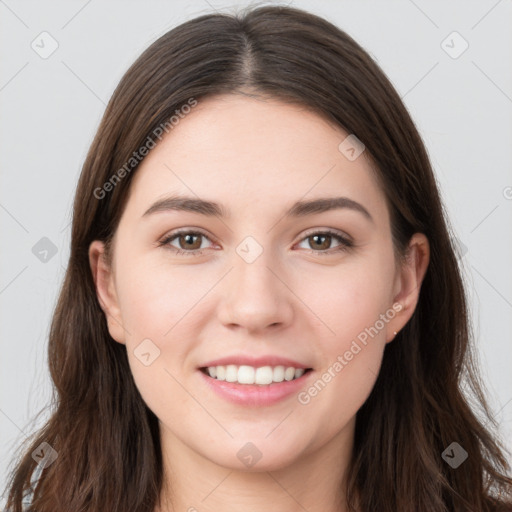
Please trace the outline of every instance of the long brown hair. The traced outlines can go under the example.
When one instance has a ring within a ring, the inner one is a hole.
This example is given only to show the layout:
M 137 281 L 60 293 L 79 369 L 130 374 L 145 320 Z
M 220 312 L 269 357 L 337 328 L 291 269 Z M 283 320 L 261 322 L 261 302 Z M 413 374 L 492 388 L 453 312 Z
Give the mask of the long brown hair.
M 104 314 L 98 302 L 88 258 L 88 247 L 93 240 L 111 241 L 122 214 L 137 163 L 125 164 L 183 106 L 216 94 L 248 91 L 305 106 L 326 117 L 362 141 L 372 160 L 389 205 L 396 254 L 403 254 L 412 233 L 423 232 L 430 241 L 431 258 L 414 315 L 392 344 L 387 344 L 379 377 L 370 396 L 357 413 L 354 452 L 350 464 L 347 494 L 350 509 L 365 512 L 488 512 L 511 506 L 509 468 L 499 438 L 488 429 L 496 427 L 485 400 L 470 349 L 472 338 L 463 281 L 433 172 L 423 143 L 397 92 L 367 52 L 342 30 L 318 16 L 290 7 L 266 6 L 229 14 L 205 14 L 170 30 L 147 49 L 127 71 L 110 100 L 83 167 L 75 196 L 69 264 L 52 321 L 49 339 L 49 365 L 55 388 L 54 410 L 46 425 L 32 437 L 10 477 L 7 510 L 19 512 L 37 463 L 30 454 L 45 441 L 59 454 L 55 462 L 40 472 L 30 509 L 39 512 L 101 511 L 118 512 L 154 512 L 163 482 L 158 420 L 143 402 L 132 378 L 125 347 L 111 339 Z M 444 461 L 441 453 L 455 441 L 469 456 L 456 470 Z

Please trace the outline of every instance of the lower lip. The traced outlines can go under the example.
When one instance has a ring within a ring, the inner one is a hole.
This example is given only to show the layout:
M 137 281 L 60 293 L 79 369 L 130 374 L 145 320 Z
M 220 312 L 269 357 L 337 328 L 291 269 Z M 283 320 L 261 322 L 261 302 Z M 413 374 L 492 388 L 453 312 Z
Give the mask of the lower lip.
M 218 380 L 207 375 L 200 370 L 198 370 L 205 383 L 216 393 L 223 398 L 235 404 L 247 406 L 268 406 L 279 402 L 298 392 L 305 384 L 305 382 L 313 372 L 310 370 L 298 378 L 291 381 L 285 381 L 268 385 L 254 385 L 242 384 Z

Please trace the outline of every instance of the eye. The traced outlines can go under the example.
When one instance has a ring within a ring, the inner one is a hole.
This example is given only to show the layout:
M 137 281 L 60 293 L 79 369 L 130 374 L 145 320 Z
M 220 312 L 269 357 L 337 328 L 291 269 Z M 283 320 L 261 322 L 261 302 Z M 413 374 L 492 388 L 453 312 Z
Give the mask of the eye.
M 167 247 L 176 254 L 181 255 L 185 255 L 198 256 L 203 254 L 205 248 L 202 243 L 201 239 L 206 239 L 211 241 L 209 237 L 200 231 L 183 230 L 173 232 L 160 241 L 157 245 Z M 342 251 L 346 251 L 354 247 L 353 243 L 348 237 L 344 236 L 337 232 L 327 229 L 322 231 L 310 232 L 300 243 L 308 241 L 311 248 L 309 252 L 322 255 L 331 255 Z M 329 250 L 334 238 L 340 244 L 333 249 Z M 172 244 L 175 240 L 178 246 Z
M 172 233 L 157 244 L 160 246 L 167 246 L 176 254 L 197 256 L 202 254 L 204 247 L 202 247 L 201 238 L 204 238 L 210 240 L 204 233 L 197 231 L 181 230 Z M 170 243 L 176 239 L 178 246 L 178 248 Z
M 300 243 L 307 241 L 312 248 L 309 252 L 322 255 L 331 255 L 339 252 L 346 251 L 354 247 L 354 244 L 348 237 L 344 236 L 337 232 L 328 229 L 326 230 L 313 232 L 308 234 Z M 332 250 L 329 250 L 333 239 L 339 242 L 339 245 Z

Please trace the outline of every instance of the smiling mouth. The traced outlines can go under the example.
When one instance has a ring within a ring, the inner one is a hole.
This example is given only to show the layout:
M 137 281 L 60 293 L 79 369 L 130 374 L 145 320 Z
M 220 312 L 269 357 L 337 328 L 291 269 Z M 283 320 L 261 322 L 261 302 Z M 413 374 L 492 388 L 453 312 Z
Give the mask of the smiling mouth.
M 200 371 L 211 378 L 216 380 L 229 382 L 237 384 L 268 386 L 277 383 L 293 381 L 312 371 L 312 368 L 295 368 L 291 366 L 286 367 L 281 365 L 271 366 L 254 367 L 246 365 L 220 365 L 200 368 Z

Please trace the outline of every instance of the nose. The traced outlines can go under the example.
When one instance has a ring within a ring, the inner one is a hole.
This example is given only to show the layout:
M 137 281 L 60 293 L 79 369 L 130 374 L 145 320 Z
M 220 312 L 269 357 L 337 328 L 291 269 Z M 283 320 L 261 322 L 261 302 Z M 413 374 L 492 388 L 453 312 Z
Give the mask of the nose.
M 233 261 L 234 268 L 225 279 L 221 293 L 222 297 L 218 312 L 219 319 L 225 327 L 243 329 L 253 333 L 264 332 L 268 330 L 290 325 L 294 314 L 293 303 L 293 294 L 289 287 L 285 274 L 280 266 L 272 263 L 271 254 L 265 251 L 251 264 L 235 254 Z

